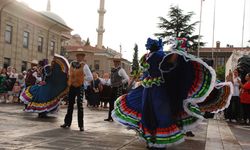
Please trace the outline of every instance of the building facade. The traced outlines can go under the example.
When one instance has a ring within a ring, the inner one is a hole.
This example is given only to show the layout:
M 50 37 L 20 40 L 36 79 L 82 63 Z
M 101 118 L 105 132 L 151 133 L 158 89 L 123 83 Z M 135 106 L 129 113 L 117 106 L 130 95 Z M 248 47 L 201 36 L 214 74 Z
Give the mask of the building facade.
M 226 45 L 226 47 L 221 47 L 219 41 L 216 42 L 216 47 L 214 48 L 207 47 L 205 48 L 200 48 L 199 56 L 202 58 L 211 59 L 213 58 L 214 66 L 213 66 L 215 69 L 219 67 L 220 66 L 225 66 L 228 60 L 234 51 L 250 51 L 250 48 L 248 47 L 240 48 L 242 47 L 234 47 L 231 45 Z M 197 55 L 197 52 L 190 52 L 191 54 L 196 55 Z
M 69 39 L 71 30 L 65 23 L 62 18 L 55 14 L 51 12 L 46 11 L 42 12 L 35 11 L 24 4 L 16 1 L 17 0 L 0 0 L 0 66 L 2 67 L 13 66 L 19 71 L 27 70 L 29 67 L 29 62 L 32 60 L 40 60 L 46 58 L 50 60 L 53 58 L 54 53 L 61 54 L 61 46 L 63 41 Z
M 111 72 L 111 68 L 115 66 L 114 65 L 112 59 L 113 57 L 121 54 L 112 49 L 103 47 L 102 49 L 95 47 L 86 44 L 86 41 L 82 40 L 81 39 L 79 35 L 73 35 L 71 39 L 68 41 L 66 41 L 64 48 L 65 48 L 67 52 L 66 56 L 69 61 L 75 60 L 76 59 L 75 56 L 77 53 L 84 53 L 85 55 L 85 60 L 86 62 L 89 66 L 91 70 L 91 71 L 95 71 L 99 73 L 101 75 L 106 72 L 109 73 Z M 131 62 L 125 59 L 122 59 L 121 64 L 121 65 L 125 70 L 129 75 L 131 71 Z

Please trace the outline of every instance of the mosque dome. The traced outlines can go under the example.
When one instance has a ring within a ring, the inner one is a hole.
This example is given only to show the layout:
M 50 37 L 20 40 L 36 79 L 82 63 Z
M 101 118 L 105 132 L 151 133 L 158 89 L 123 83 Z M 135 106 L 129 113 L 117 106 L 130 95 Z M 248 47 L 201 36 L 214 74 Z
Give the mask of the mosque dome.
M 42 11 L 41 13 L 46 16 L 66 26 L 67 26 L 66 22 L 58 15 L 52 12 L 48 11 Z

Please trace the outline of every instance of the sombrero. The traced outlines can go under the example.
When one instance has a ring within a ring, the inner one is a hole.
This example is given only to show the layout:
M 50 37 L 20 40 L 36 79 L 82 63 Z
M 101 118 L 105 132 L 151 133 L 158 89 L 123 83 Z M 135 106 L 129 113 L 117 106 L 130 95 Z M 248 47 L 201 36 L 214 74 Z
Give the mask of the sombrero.
M 83 56 L 83 57 L 87 55 L 83 52 L 78 52 L 74 55 L 77 56 Z
M 36 59 L 31 60 L 33 61 L 29 61 L 29 63 L 34 64 L 36 64 L 37 66 L 38 62 Z
M 108 58 L 114 61 L 122 61 L 122 58 L 120 54 L 115 55 L 114 57 Z

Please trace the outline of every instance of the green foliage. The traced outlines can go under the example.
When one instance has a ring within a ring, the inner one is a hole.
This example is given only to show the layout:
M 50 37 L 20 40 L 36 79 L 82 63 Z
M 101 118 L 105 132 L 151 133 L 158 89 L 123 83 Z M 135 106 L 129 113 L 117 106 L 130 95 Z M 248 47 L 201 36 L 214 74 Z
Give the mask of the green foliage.
M 217 67 L 216 71 L 217 79 L 221 81 L 225 81 L 225 66 L 220 66 L 218 67 Z
M 132 74 L 131 72 L 132 76 L 134 74 L 136 74 L 136 73 L 139 69 L 138 53 L 138 45 L 136 44 L 135 43 L 134 52 L 132 66 Z
M 158 27 L 164 32 L 160 33 L 155 33 L 155 36 L 162 38 L 171 37 L 178 37 L 183 38 L 183 37 L 187 38 L 190 43 L 190 47 L 189 48 L 193 50 L 197 50 L 198 48 L 198 43 L 199 35 L 193 35 L 193 33 L 195 30 L 195 26 L 199 23 L 198 21 L 191 23 L 190 22 L 194 14 L 193 12 L 189 12 L 186 14 L 184 14 L 182 9 L 181 9 L 177 6 L 171 6 L 168 15 L 167 15 L 169 19 L 167 19 L 163 17 L 159 17 L 160 21 L 160 23 L 158 23 Z M 206 43 L 200 42 L 200 46 L 204 46 L 205 44 Z
M 86 45 L 90 45 L 90 41 L 88 37 L 87 40 L 85 44 Z

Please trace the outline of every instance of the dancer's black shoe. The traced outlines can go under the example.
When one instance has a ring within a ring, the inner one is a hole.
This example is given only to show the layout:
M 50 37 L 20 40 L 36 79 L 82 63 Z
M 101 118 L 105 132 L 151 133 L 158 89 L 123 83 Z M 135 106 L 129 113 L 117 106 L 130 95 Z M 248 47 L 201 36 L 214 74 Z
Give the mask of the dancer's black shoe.
M 112 118 L 108 118 L 103 120 L 106 121 L 113 122 L 113 119 Z
M 59 127 L 63 128 L 69 128 L 70 126 L 66 124 L 64 124 Z

